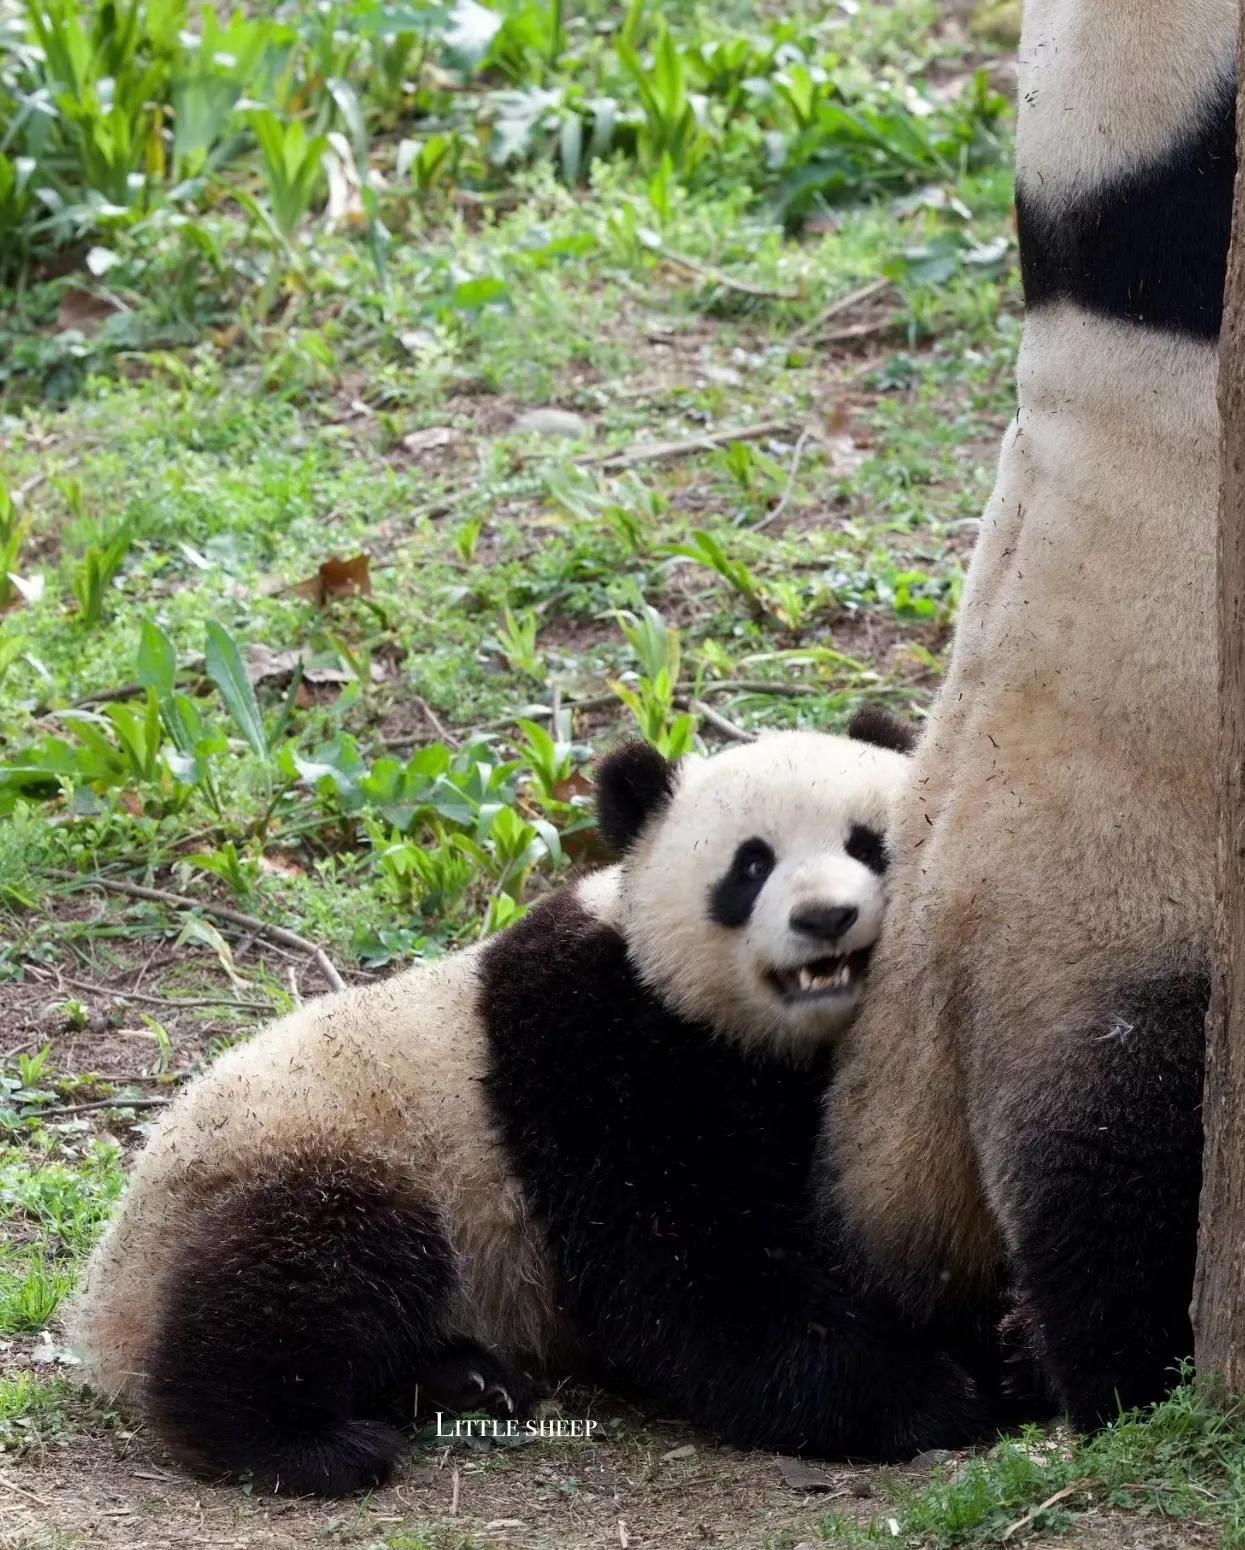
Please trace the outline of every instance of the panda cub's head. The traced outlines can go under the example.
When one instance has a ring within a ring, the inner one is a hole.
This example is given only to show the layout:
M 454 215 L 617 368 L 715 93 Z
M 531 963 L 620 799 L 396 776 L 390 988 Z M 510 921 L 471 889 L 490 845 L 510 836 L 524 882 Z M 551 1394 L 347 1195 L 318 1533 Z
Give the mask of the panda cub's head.
M 885 906 L 885 829 L 890 802 L 907 775 L 912 731 L 883 712 L 871 708 L 858 713 L 847 737 L 811 732 L 773 732 L 711 756 L 671 763 L 646 744 L 628 743 L 604 758 L 596 776 L 600 833 L 624 859 L 616 919 L 637 972 L 670 1010 L 744 1042 L 797 1053 L 842 1030 L 856 1010 Z

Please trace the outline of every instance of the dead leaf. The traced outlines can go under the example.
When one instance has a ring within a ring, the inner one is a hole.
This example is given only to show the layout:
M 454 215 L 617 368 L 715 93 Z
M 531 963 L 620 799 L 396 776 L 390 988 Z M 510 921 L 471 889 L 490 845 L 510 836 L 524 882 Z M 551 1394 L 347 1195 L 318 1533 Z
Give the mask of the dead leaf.
M 822 445 L 826 453 L 829 466 L 829 472 L 832 477 L 840 478 L 856 473 L 869 456 L 868 450 L 859 446 L 853 436 L 836 434 L 822 438 Z
M 22 603 L 33 605 L 41 600 L 45 591 L 45 579 L 42 573 L 24 577 L 10 571 L 7 575 L 12 588 L 12 595 L 7 603 L 0 607 L 0 613 L 7 612 Z
M 58 309 L 56 328 L 58 332 L 76 331 L 88 335 L 96 334 L 104 323 L 122 309 L 121 305 L 112 298 L 70 284 L 61 294 Z
M 955 1461 L 956 1455 L 953 1451 L 942 1448 L 932 1448 L 923 1451 L 914 1456 L 910 1462 L 908 1467 L 915 1470 L 920 1469 L 930 1470 Z
M 434 426 L 420 429 L 403 436 L 401 443 L 406 452 L 416 454 L 448 446 L 461 439 L 461 433 L 453 427 L 445 426 Z
M 839 1491 L 843 1489 L 841 1482 L 822 1470 L 811 1467 L 797 1457 L 779 1456 L 777 1460 L 784 1484 L 793 1489 L 814 1492 Z
M 308 663 L 299 650 L 276 651 L 262 643 L 254 642 L 247 647 L 244 654 L 244 662 L 248 680 L 254 685 L 270 682 L 280 683 L 289 681 L 301 663 L 303 683 L 315 686 L 343 686 L 354 681 L 356 674 L 346 666 L 331 662 Z M 368 665 L 371 682 L 384 682 L 390 674 L 382 662 L 371 660 Z
M 201 916 L 187 915 L 174 945 L 175 949 L 189 943 L 194 943 L 205 947 L 214 952 L 222 968 L 236 989 L 250 989 L 249 984 L 236 968 L 231 947 L 221 933 Z
M 329 189 L 325 218 L 325 230 L 330 233 L 342 226 L 357 229 L 366 224 L 367 216 L 362 200 L 360 176 L 351 145 L 344 135 L 335 130 L 327 136 L 328 143 L 322 158 Z
M 569 803 L 578 797 L 587 798 L 592 796 L 594 789 L 593 782 L 581 771 L 573 771 L 570 775 L 555 784 L 554 795 L 559 802 Z
M 279 853 L 261 855 L 259 862 L 259 869 L 263 872 L 275 875 L 290 877 L 306 877 L 305 869 L 289 857 Z
M 349 559 L 332 556 L 321 564 L 315 575 L 292 589 L 296 594 L 307 598 L 322 606 L 332 600 L 355 595 L 370 596 L 372 591 L 370 579 L 370 557 L 364 553 Z

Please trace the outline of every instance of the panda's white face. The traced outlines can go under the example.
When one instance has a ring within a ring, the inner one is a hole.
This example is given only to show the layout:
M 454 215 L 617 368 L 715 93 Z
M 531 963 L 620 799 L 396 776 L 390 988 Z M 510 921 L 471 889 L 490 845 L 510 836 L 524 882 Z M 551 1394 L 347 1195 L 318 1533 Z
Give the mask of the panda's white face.
M 884 840 L 889 804 L 906 777 L 909 761 L 900 753 L 843 737 L 804 732 L 768 733 L 753 744 L 730 749 L 707 759 L 685 761 L 675 772 L 672 795 L 640 832 L 624 859 L 620 920 L 636 970 L 673 1010 L 745 1042 L 776 1044 L 796 1053 L 834 1035 L 848 1023 L 860 1000 L 872 948 L 880 932 L 886 899 Z

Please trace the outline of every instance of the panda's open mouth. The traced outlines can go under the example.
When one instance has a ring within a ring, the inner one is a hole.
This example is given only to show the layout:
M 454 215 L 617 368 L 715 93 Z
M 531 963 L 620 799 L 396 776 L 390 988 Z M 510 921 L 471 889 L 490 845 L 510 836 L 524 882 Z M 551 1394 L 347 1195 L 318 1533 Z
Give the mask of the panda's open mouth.
M 871 946 L 846 954 L 822 956 L 793 968 L 771 969 L 766 977 L 772 988 L 787 1002 L 807 1002 L 854 993 L 865 975 L 872 952 Z

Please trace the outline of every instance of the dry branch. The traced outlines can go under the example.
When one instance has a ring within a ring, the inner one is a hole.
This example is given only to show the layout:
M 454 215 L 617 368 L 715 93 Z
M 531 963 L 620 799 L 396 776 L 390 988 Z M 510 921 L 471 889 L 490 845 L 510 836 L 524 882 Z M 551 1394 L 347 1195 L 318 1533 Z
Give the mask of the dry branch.
M 286 947 L 305 953 L 316 965 L 333 991 L 346 989 L 345 983 L 325 952 L 323 948 L 287 928 L 275 925 L 230 907 L 206 902 L 159 888 L 154 888 L 100 876 L 84 877 L 80 874 L 59 872 L 52 875 L 86 886 L 94 886 L 141 900 L 165 904 L 174 908 L 201 911 Z

